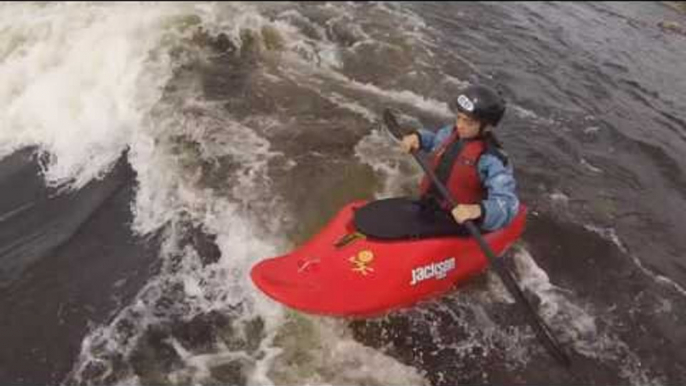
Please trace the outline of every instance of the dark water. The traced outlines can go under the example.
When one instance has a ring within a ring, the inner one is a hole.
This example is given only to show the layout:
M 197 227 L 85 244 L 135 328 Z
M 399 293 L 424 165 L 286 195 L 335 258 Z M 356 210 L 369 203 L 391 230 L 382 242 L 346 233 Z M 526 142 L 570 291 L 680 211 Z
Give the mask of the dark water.
M 154 270 L 156 250 L 154 239 L 144 240 L 135 238 L 129 228 L 131 220 L 129 204 L 133 196 L 133 173 L 123 158 L 104 181 L 92 183 L 75 193 L 61 193 L 44 185 L 34 152 L 29 148 L 4 159 L 1 164 L 2 218 L 0 238 L 3 248 L 1 253 L 2 271 L 0 306 L 2 313 L 0 333 L 0 380 L 7 384 L 57 384 L 71 368 L 83 338 L 92 323 L 103 323 L 112 311 L 129 301 L 141 285 Z
M 555 284 L 572 292 L 571 297 L 595 315 L 598 331 L 607 331 L 621 338 L 638 358 L 632 366 L 644 369 L 646 377 L 637 382 L 675 384 L 684 382 L 684 365 L 683 290 L 656 282 L 631 261 L 636 257 L 644 267 L 681 285 L 685 283 L 683 258 L 686 245 L 681 234 L 684 224 L 684 158 L 686 126 L 683 99 L 678 97 L 686 84 L 684 68 L 684 36 L 664 35 L 655 27 L 660 20 L 680 17 L 658 4 L 558 4 L 560 3 L 502 5 L 464 4 L 418 5 L 414 7 L 437 32 L 439 44 L 449 56 L 468 59 L 481 76 L 494 78 L 516 104 L 546 119 L 519 119 L 510 113 L 500 132 L 516 162 L 521 197 L 534 211 L 524 238 L 529 251 Z M 450 352 L 435 352 L 431 345 L 422 346 L 417 357 L 416 341 L 405 342 L 402 335 L 388 339 L 411 360 L 424 362 L 434 383 L 559 384 L 620 384 L 637 381 L 605 361 L 573 356 L 575 367 L 572 375 L 557 369 L 551 359 L 537 355 L 533 363 L 513 372 L 503 371 L 497 355 L 488 355 L 488 359 L 450 356 Z M 583 223 L 614 230 L 622 245 L 618 246 L 584 229 Z M 460 340 L 460 328 L 446 324 L 439 335 L 451 341 Z M 570 199 L 551 204 L 546 196 L 553 192 L 562 192 Z M 632 361 L 617 351 L 615 365 Z M 369 324 L 361 323 L 361 334 L 366 337 Z M 556 324 L 556 329 L 564 335 L 565 322 Z M 414 332 L 419 326 L 410 322 L 407 328 Z M 409 323 L 400 317 L 400 325 Z
M 664 20 L 686 21 L 686 17 L 658 3 L 461 3 L 343 4 L 298 3 L 219 6 L 210 10 L 216 21 L 195 8 L 166 23 L 185 32 L 160 42 L 161 50 L 177 63 L 158 101 L 134 130 L 145 134 L 127 143 L 132 155 L 122 156 L 105 177 L 75 191 L 47 188 L 33 148 L 18 151 L 0 161 L 0 383 L 23 384 L 49 383 L 234 384 L 266 383 L 261 371 L 275 384 L 418 384 L 386 374 L 370 352 L 357 348 L 352 360 L 325 342 L 345 342 L 344 334 L 311 338 L 326 328 L 288 313 L 280 325 L 272 315 L 252 309 L 255 288 L 243 283 L 246 267 L 274 249 L 282 252 L 308 238 L 342 205 L 354 199 L 414 193 L 419 176 L 417 168 L 374 133 L 374 115 L 387 105 L 405 112 L 405 124 L 433 127 L 453 119 L 445 103 L 467 82 L 486 82 L 501 89 L 510 104 L 498 134 L 515 164 L 520 198 L 530 209 L 526 234 L 506 260 L 569 352 L 575 365 L 569 371 L 557 365 L 538 344 L 516 306 L 506 300 L 494 277 L 486 275 L 444 297 L 379 319 L 343 321 L 354 340 L 415 370 L 429 384 L 673 385 L 686 383 L 686 262 L 686 240 L 680 234 L 686 223 L 686 103 L 681 95 L 686 88 L 686 36 L 661 30 L 657 23 Z M 142 231 L 133 224 L 165 204 L 163 219 Z M 259 15 L 264 24 L 256 26 L 240 15 Z M 149 186 L 164 193 L 146 202 Z M 284 350 L 273 361 L 268 346 Z

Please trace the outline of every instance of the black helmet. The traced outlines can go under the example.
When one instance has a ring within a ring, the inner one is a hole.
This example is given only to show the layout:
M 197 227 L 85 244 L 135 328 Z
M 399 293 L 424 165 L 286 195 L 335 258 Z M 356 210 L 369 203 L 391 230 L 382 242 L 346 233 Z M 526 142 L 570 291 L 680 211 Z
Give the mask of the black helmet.
M 504 114 L 506 106 L 506 102 L 498 92 L 488 87 L 480 85 L 474 85 L 468 87 L 458 96 L 454 102 L 458 111 L 465 113 L 481 121 L 494 126 L 498 124 Z

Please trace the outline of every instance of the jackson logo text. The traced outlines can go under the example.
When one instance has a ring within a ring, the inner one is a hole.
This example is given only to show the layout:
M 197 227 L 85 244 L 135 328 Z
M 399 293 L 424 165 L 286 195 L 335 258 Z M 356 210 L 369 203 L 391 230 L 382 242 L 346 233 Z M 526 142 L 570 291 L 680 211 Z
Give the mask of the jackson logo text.
M 433 278 L 438 279 L 442 279 L 446 277 L 449 271 L 454 270 L 456 266 L 455 258 L 451 257 L 443 261 L 416 268 L 412 270 L 412 280 L 410 284 L 413 286 L 422 281 Z

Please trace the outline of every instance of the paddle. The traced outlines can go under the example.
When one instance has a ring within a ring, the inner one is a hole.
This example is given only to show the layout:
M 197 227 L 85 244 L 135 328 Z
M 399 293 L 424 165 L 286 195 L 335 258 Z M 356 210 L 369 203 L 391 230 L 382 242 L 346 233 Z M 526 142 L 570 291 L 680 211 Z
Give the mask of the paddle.
M 495 264 L 497 257 L 490 247 L 485 241 L 477 227 L 469 220 L 464 222 L 464 225 L 472 236 L 477 242 L 487 258 L 489 263 L 495 270 L 505 285 L 507 289 L 524 309 L 529 323 L 538 337 L 551 355 L 562 364 L 567 367 L 571 366 L 571 361 L 544 321 L 540 317 L 526 298 L 523 292 L 506 266 L 499 264 Z M 452 196 L 442 183 L 438 179 L 433 171 L 424 158 L 419 153 L 419 151 L 415 151 L 411 153 L 419 164 L 442 195 L 450 204 L 453 208 L 459 204 Z M 400 128 L 394 115 L 389 109 L 385 109 L 383 116 L 386 128 L 392 137 L 397 141 L 401 141 L 402 135 Z

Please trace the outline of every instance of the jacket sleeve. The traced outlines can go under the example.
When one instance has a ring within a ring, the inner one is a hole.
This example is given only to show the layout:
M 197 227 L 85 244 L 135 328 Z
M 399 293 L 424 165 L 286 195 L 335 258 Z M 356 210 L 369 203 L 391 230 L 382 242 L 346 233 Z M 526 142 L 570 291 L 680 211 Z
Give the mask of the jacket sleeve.
M 418 129 L 415 133 L 419 135 L 420 141 L 420 149 L 428 153 L 429 153 L 435 150 L 440 144 L 443 141 L 448 137 L 451 131 L 451 126 L 446 126 L 435 132 L 425 129 Z
M 503 227 L 509 224 L 516 215 L 519 209 L 519 200 L 516 194 L 516 182 L 513 175 L 513 170 L 510 161 L 507 167 L 503 164 L 501 160 L 494 156 L 489 154 L 483 154 L 479 160 L 478 165 L 479 174 L 486 193 L 486 198 L 481 203 L 482 212 L 481 227 L 486 230 L 495 230 Z

